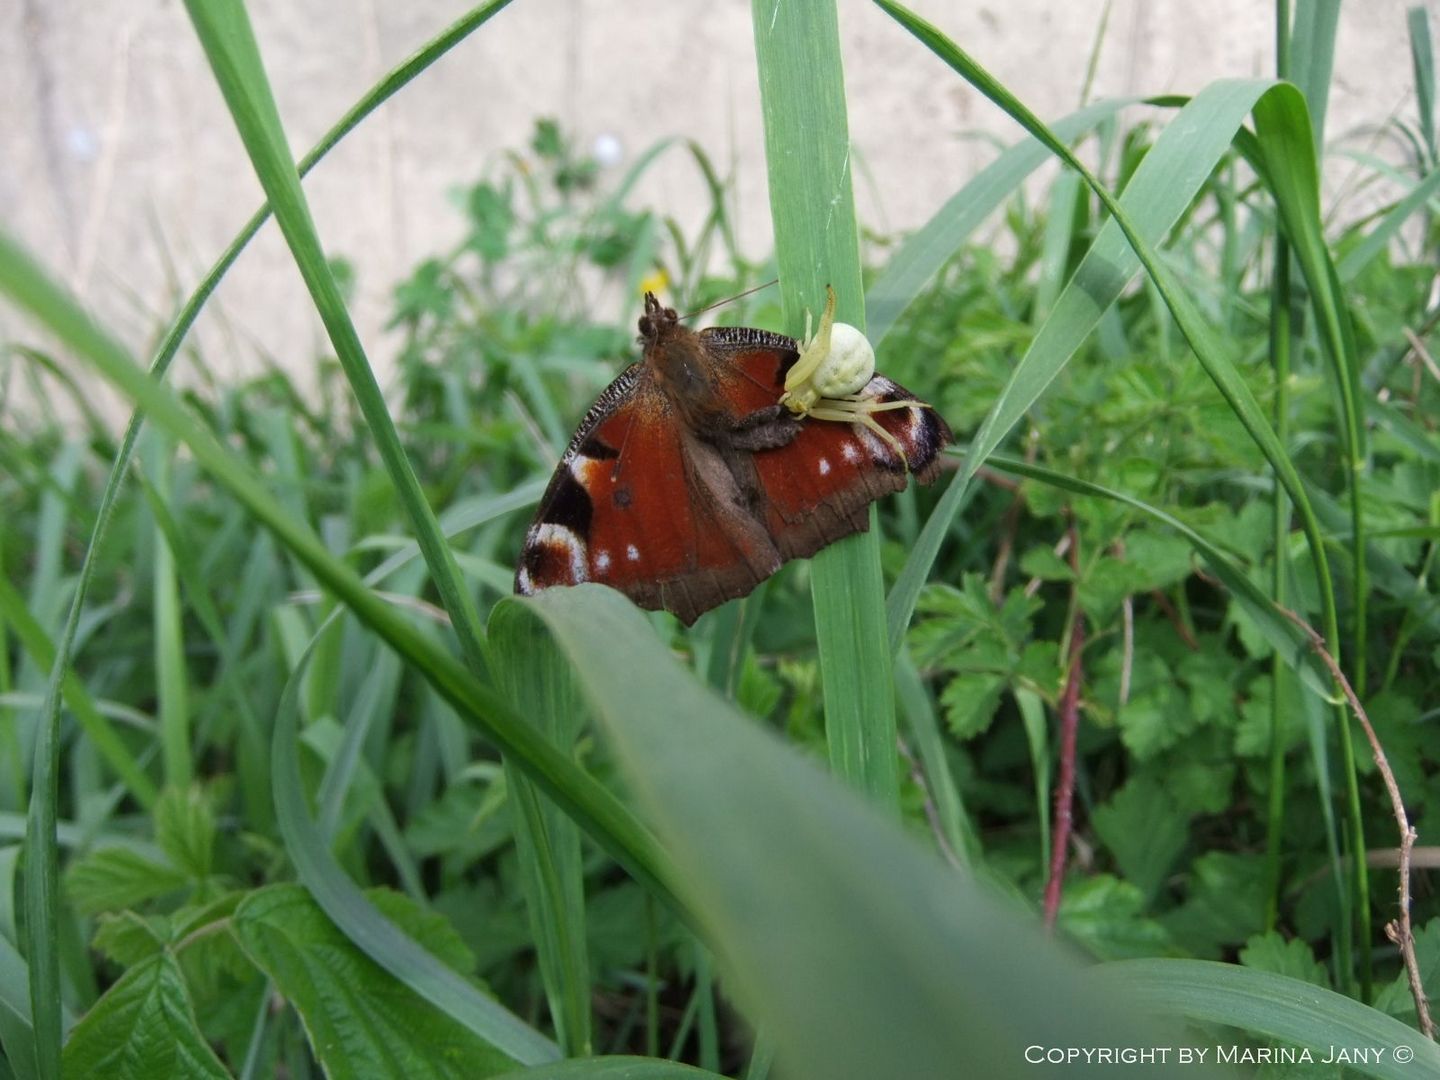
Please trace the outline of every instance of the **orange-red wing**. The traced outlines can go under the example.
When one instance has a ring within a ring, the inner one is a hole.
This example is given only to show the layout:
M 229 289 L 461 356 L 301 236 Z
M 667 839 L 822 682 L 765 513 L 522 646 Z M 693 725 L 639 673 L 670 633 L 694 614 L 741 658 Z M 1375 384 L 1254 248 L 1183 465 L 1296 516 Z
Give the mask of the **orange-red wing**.
M 922 484 L 930 482 L 938 470 L 938 453 L 953 436 L 934 410 L 913 406 L 873 413 L 875 420 L 898 440 L 906 455 L 903 462 L 883 440 L 860 425 L 806 418 L 798 436 L 786 446 L 754 453 L 754 462 L 765 505 L 765 524 L 783 558 L 806 557 L 837 539 L 868 527 L 868 504 L 907 485 L 906 463 Z M 739 416 L 776 404 L 783 390 L 785 374 L 798 357 L 798 343 L 781 335 L 745 328 L 712 328 L 699 335 L 734 376 L 724 381 L 726 393 Z M 863 394 L 882 402 L 915 400 L 908 391 L 882 376 L 873 377 Z
M 651 382 L 641 364 L 628 369 L 601 395 L 578 429 L 549 484 L 526 538 L 516 576 L 516 592 L 529 593 L 547 587 L 596 581 L 621 589 L 642 607 L 668 609 L 687 622 L 727 599 L 745 594 L 779 566 L 780 558 L 762 530 L 734 522 L 716 503 L 725 493 L 716 491 L 715 468 L 705 469 L 707 448 L 695 444 L 679 426 L 664 395 Z

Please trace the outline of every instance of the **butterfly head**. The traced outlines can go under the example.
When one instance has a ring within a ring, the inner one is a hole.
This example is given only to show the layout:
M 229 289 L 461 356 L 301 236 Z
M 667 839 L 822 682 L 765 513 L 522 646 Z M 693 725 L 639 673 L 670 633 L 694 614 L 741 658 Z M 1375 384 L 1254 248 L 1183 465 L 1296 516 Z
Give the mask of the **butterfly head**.
M 679 317 L 675 309 L 662 306 L 654 293 L 646 292 L 644 300 L 644 314 L 640 317 L 638 325 L 641 343 L 647 346 L 657 341 L 678 325 Z

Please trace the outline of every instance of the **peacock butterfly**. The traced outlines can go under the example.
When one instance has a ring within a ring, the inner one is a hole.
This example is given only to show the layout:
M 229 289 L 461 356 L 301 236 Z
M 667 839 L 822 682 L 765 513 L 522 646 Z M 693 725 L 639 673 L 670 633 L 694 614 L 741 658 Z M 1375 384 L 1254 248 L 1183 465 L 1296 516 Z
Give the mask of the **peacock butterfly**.
M 953 437 L 938 413 L 883 376 L 873 375 L 873 357 L 843 398 L 822 379 L 823 394 L 813 391 L 808 379 L 829 349 L 834 306 L 832 293 L 819 334 L 805 342 L 754 328 L 718 327 L 693 332 L 647 291 L 639 327 L 643 358 L 623 371 L 589 408 L 561 459 L 526 534 L 515 578 L 516 593 L 592 581 L 618 588 L 643 608 L 669 610 L 688 625 L 712 607 L 746 594 L 790 559 L 808 557 L 830 543 L 868 528 L 868 504 L 907 485 L 907 471 L 929 484 L 939 472 L 939 452 Z M 795 385 L 802 370 L 807 386 Z

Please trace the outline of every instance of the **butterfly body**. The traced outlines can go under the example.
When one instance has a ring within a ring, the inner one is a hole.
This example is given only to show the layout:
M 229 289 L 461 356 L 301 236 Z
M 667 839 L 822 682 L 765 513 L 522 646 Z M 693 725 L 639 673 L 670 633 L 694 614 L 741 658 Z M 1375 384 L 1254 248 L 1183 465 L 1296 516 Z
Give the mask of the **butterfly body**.
M 546 587 L 596 581 L 621 589 L 642 607 L 670 610 L 688 624 L 714 605 L 746 594 L 790 558 L 807 557 L 833 541 L 867 528 L 869 503 L 907 483 L 907 465 L 923 483 L 933 479 L 949 430 L 933 411 L 917 404 L 878 414 L 887 434 L 904 450 L 900 453 L 860 425 L 799 418 L 780 404 L 786 374 L 799 356 L 797 341 L 781 335 L 751 328 L 719 327 L 693 332 L 649 293 L 640 326 L 644 356 L 607 387 L 584 417 L 547 488 L 526 537 L 516 575 L 515 590 L 524 595 Z M 879 375 L 864 390 L 879 401 L 901 402 L 909 393 Z

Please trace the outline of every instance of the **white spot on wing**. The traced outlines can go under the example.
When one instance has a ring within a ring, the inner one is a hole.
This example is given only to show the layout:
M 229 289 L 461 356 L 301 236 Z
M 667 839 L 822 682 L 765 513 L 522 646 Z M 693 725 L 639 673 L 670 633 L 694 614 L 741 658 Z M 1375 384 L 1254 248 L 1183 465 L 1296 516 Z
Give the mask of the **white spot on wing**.
M 632 562 L 638 562 L 640 557 L 639 549 L 633 544 L 629 544 L 626 549 L 627 559 Z
M 603 463 L 596 459 L 580 453 L 576 453 L 569 458 L 568 467 L 573 477 L 588 491 L 588 485 L 590 481 L 590 473 L 598 467 L 602 467 Z
M 818 471 L 821 476 L 827 475 L 830 472 L 831 468 L 830 464 L 827 458 L 823 457 L 819 459 L 818 466 Z
M 861 456 L 860 451 L 854 442 L 848 440 L 843 444 L 842 451 L 842 455 L 848 463 L 855 464 L 859 462 Z
M 586 545 L 573 531 L 564 526 L 549 522 L 543 522 L 534 527 L 531 542 L 541 544 L 558 546 L 564 550 L 569 561 L 572 580 L 577 583 L 588 580 L 586 561 Z
M 529 595 L 533 592 L 533 588 L 529 572 L 523 565 L 518 570 L 516 582 L 518 591 L 524 595 Z
M 871 458 L 878 461 L 887 462 L 895 460 L 895 455 L 892 449 L 867 428 L 857 427 L 857 434 L 863 443 Z
M 595 565 L 598 570 L 603 571 L 607 570 L 610 566 L 611 560 L 610 554 L 603 550 L 596 553 L 595 558 Z

